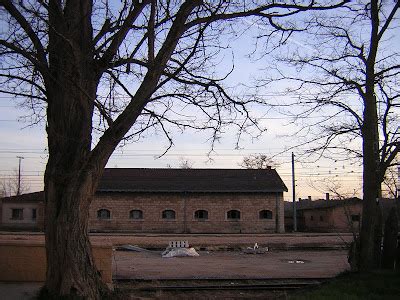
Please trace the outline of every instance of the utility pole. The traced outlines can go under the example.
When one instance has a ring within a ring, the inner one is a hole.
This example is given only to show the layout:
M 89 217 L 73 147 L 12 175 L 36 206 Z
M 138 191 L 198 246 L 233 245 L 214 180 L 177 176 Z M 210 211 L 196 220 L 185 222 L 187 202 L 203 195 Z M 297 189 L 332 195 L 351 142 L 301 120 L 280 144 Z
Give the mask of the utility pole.
M 297 219 L 296 206 L 296 202 L 295 185 L 295 175 L 294 158 L 294 154 L 292 151 L 292 190 L 293 208 L 293 231 L 297 232 Z
M 17 157 L 19 160 L 18 178 L 18 182 L 17 195 L 20 195 L 21 193 L 21 163 L 22 159 L 23 159 L 25 158 L 21 156 L 17 156 Z

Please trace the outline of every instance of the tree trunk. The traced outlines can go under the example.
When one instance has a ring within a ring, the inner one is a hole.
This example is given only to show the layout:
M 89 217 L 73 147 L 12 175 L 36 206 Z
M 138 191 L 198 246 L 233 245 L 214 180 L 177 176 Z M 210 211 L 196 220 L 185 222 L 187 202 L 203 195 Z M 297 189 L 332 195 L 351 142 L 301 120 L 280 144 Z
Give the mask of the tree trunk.
M 392 208 L 388 217 L 385 223 L 384 234 L 383 254 L 382 259 L 382 268 L 393 270 L 395 265 L 396 257 L 397 246 L 398 224 L 398 219 L 396 209 Z
M 88 165 L 91 147 L 91 120 L 92 108 L 86 104 L 88 95 L 95 95 L 93 88 L 87 88 L 82 92 L 78 92 L 74 89 L 65 85 L 59 88 L 53 101 L 48 106 L 48 128 L 49 158 L 45 174 L 45 231 L 47 262 L 46 287 L 48 295 L 54 297 L 67 296 L 79 296 L 89 299 L 99 299 L 107 289 L 95 267 L 88 235 L 89 206 L 104 166 L 96 166 Z M 59 115 L 67 112 L 69 116 L 61 123 Z
M 360 248 L 360 244 L 359 237 L 355 237 L 351 244 L 350 243 L 350 248 L 348 254 L 348 262 L 350 266 L 350 270 L 353 272 L 355 272 L 359 271 L 359 257 L 360 251 L 359 253 Z
M 94 80 L 88 80 L 81 92 L 65 84 L 59 87 L 48 107 L 48 135 L 49 157 L 45 175 L 45 232 L 47 263 L 46 288 L 49 296 L 56 298 L 62 296 L 79 296 L 88 299 L 99 299 L 103 293 L 107 292 L 107 287 L 103 282 L 94 264 L 88 232 L 89 207 L 104 165 L 94 166 L 89 164 L 91 152 L 91 123 L 92 107 L 86 104 L 88 95 L 95 96 Z M 68 118 L 60 118 L 59 115 L 68 112 Z
M 99 79 L 93 65 L 93 54 L 91 16 L 91 1 L 68 1 L 69 6 L 60 11 L 55 1 L 50 1 L 49 17 L 51 24 L 49 35 L 49 65 L 50 73 L 45 82 L 48 102 L 47 113 L 47 128 L 49 157 L 45 174 L 45 232 L 47 267 L 44 293 L 52 299 L 64 296 L 97 299 L 101 298 L 102 293 L 107 292 L 107 286 L 102 282 L 101 277 L 94 264 L 88 233 L 89 206 L 104 166 L 99 161 L 99 166 L 90 165 L 92 134 L 92 120 L 97 87 Z
M 382 233 L 383 227 L 383 221 L 382 210 L 380 206 L 381 205 L 378 205 L 375 224 L 374 233 L 375 240 L 374 241 L 373 264 L 373 268 L 377 268 L 377 269 L 381 267 L 382 255 L 382 241 L 383 237 Z
M 377 267 L 378 263 L 375 249 L 375 244 L 377 240 L 377 226 L 380 226 L 379 215 L 380 211 L 379 200 L 381 195 L 379 173 L 379 142 L 376 103 L 375 96 L 364 98 L 364 123 L 362 128 L 363 148 L 363 206 L 362 223 L 360 237 L 360 270 L 369 270 Z
M 397 242 L 396 259 L 395 265 L 395 269 L 399 274 L 400 272 L 400 243 L 398 238 Z
M 78 296 L 88 299 L 100 299 L 101 295 L 107 292 L 107 286 L 103 283 L 99 273 L 96 268 L 92 257 L 92 253 L 87 230 L 89 206 L 89 199 L 85 199 L 85 195 L 90 194 L 91 188 L 86 184 L 82 185 L 77 192 L 72 188 L 60 188 L 54 183 L 52 179 L 48 179 L 46 187 L 46 226 L 45 230 L 46 242 L 47 264 L 46 289 L 49 296 L 56 298 L 62 296 Z
M 369 52 L 366 64 L 365 91 L 363 95 L 364 108 L 363 115 L 363 122 L 361 130 L 363 145 L 363 208 L 362 223 L 360 237 L 360 270 L 370 270 L 376 268 L 379 263 L 379 258 L 376 253 L 377 229 L 381 225 L 379 219 L 380 214 L 379 199 L 381 196 L 381 189 L 382 175 L 379 169 L 380 164 L 378 123 L 377 102 L 375 92 L 375 65 L 379 42 L 378 34 L 379 30 L 379 10 L 377 1 L 371 1 L 371 32 Z
M 90 165 L 92 120 L 93 108 L 89 103 L 93 103 L 96 89 L 96 81 L 88 76 L 84 76 L 85 80 L 80 81 L 81 89 L 77 89 L 67 83 L 77 84 L 70 77 L 62 80 L 63 84 L 54 93 L 50 93 L 50 100 L 48 108 L 48 125 L 47 129 L 48 137 L 49 157 L 45 175 L 45 231 L 47 262 L 46 287 L 48 295 L 56 298 L 62 296 L 79 296 L 88 299 L 99 299 L 107 290 L 94 264 L 88 233 L 89 207 L 104 166 L 104 162 L 98 162 L 99 165 Z M 78 70 L 78 74 L 73 75 L 79 78 L 85 71 L 72 64 L 74 71 Z M 68 71 L 68 66 L 63 69 Z

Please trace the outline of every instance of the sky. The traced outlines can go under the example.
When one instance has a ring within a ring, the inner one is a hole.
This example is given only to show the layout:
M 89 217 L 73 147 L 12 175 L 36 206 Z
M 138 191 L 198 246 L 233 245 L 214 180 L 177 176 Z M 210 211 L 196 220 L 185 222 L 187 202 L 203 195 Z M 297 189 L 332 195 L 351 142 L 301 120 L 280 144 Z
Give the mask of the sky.
M 285 200 L 292 200 L 291 151 L 284 151 L 293 142 L 280 136 L 284 130 L 285 119 L 276 118 L 269 120 L 271 124 L 265 134 L 257 140 L 244 139 L 241 143 L 241 149 L 235 149 L 235 137 L 228 133 L 224 134 L 213 152 L 209 156 L 210 146 L 208 136 L 200 132 L 193 132 L 177 133 L 174 139 L 174 147 L 163 156 L 158 158 L 165 150 L 166 144 L 156 135 L 148 137 L 137 143 L 129 144 L 117 149 L 109 160 L 107 167 L 131 168 L 154 168 L 179 167 L 182 160 L 188 160 L 193 168 L 240 168 L 239 164 L 246 155 L 261 153 L 273 157 L 278 165 L 276 168 L 289 190 L 285 195 Z M 18 168 L 19 156 L 24 157 L 21 161 L 22 179 L 30 188 L 31 192 L 43 190 L 43 175 L 47 161 L 46 142 L 46 134 L 42 124 L 34 127 L 26 127 L 24 123 L 16 121 L 21 114 L 21 110 L 0 105 L 1 117 L 0 144 L 0 174 L 1 178 L 13 176 Z M 333 183 L 341 185 L 339 189 L 343 193 L 360 195 L 361 189 L 361 168 L 356 165 L 352 166 L 345 162 L 330 160 L 321 160 L 309 163 L 301 158 L 297 158 L 297 149 L 292 149 L 295 154 L 296 198 L 306 198 L 311 195 L 313 199 L 323 198 Z
M 326 193 L 335 190 L 346 196 L 361 196 L 361 189 L 362 169 L 359 164 L 346 161 L 346 157 L 333 157 L 329 159 L 311 160 L 299 154 L 306 149 L 301 147 L 290 149 L 300 143 L 293 135 L 297 128 L 290 121 L 287 117 L 260 107 L 254 107 L 255 113 L 263 117 L 261 123 L 268 129 L 260 138 L 256 139 L 246 136 L 240 142 L 240 149 L 235 149 L 235 131 L 226 129 L 214 150 L 210 154 L 209 134 L 197 131 L 173 132 L 174 147 L 163 156 L 159 157 L 168 146 L 161 134 L 152 134 L 138 142 L 128 144 L 117 149 L 109 160 L 107 167 L 132 168 L 154 168 L 179 167 L 180 161 L 187 160 L 191 163 L 193 168 L 238 168 L 243 157 L 253 154 L 265 154 L 271 157 L 277 164 L 276 168 L 289 190 L 284 196 L 285 200 L 292 200 L 292 186 L 291 153 L 294 152 L 295 157 L 296 199 L 310 196 L 314 199 L 324 198 Z M 14 176 L 21 156 L 22 180 L 31 192 L 43 190 L 43 175 L 46 165 L 47 158 L 46 143 L 46 135 L 43 122 L 36 125 L 30 126 L 29 122 L 24 122 L 24 117 L 30 112 L 18 107 L 18 102 L 22 99 L 13 100 L 5 94 L 0 94 L 0 179 L 4 180 Z M 248 59 L 253 49 L 253 43 L 246 34 L 231 43 L 235 61 L 235 69 L 229 77 L 227 83 L 232 86 L 242 86 L 251 83 L 253 79 L 261 74 L 259 70 L 264 68 L 263 60 Z M 261 91 L 261 96 L 277 101 L 286 100 L 270 91 L 269 87 L 264 87 Z M 228 54 L 222 71 L 230 69 L 232 58 Z M 288 42 L 301 45 L 301 41 L 292 37 Z
M 295 153 L 296 199 L 310 196 L 314 199 L 324 198 L 329 189 L 337 189 L 341 194 L 361 196 L 361 167 L 355 164 L 350 166 L 346 161 L 322 159 L 314 162 L 300 156 L 304 148 L 287 149 L 299 143 L 291 136 L 296 129 L 285 116 L 274 113 L 268 113 L 262 121 L 268 130 L 259 138 L 255 139 L 245 136 L 240 142 L 240 149 L 235 149 L 236 137 L 233 130 L 226 130 L 214 150 L 210 154 L 211 146 L 209 140 L 209 135 L 203 132 L 186 131 L 173 133 L 174 147 L 163 156 L 159 158 L 166 148 L 167 143 L 161 134 L 153 134 L 136 143 L 131 143 L 117 149 L 109 160 L 107 167 L 131 168 L 154 168 L 179 167 L 182 160 L 188 160 L 193 168 L 240 168 L 239 164 L 245 156 L 253 154 L 265 154 L 272 158 L 278 164 L 276 168 L 289 190 L 284 196 L 285 200 L 292 200 L 292 186 L 291 153 Z M 43 123 L 31 126 L 25 122 L 23 116 L 29 115 L 29 111 L 16 107 L 14 102 L 6 95 L 0 95 L 0 178 L 4 179 L 11 176 L 15 176 L 19 161 L 18 156 L 24 157 L 21 161 L 22 179 L 31 192 L 43 190 L 43 176 L 47 159 L 46 142 L 46 134 Z M 243 68 L 247 68 L 244 60 L 237 68 L 240 75 L 232 74 L 243 80 Z

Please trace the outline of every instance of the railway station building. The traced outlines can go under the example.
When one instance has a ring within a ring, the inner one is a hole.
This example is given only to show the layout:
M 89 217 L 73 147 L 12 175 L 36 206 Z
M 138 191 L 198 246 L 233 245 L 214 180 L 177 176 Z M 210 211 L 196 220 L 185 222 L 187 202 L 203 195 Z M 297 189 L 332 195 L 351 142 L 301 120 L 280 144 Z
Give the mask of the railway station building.
M 93 232 L 126 232 L 149 233 L 261 233 L 284 232 L 284 207 L 283 194 L 287 188 L 275 169 L 169 169 L 110 168 L 105 170 L 90 208 L 89 229 Z M 1 199 L 1 227 L 7 229 L 22 229 L 43 230 L 44 222 L 44 192 L 38 192 Z

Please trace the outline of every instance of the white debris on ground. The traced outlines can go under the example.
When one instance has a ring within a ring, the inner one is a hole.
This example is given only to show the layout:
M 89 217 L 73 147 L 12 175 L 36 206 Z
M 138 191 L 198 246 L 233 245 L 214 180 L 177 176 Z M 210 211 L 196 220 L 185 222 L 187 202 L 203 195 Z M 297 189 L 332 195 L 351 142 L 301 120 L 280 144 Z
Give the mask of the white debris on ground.
M 259 247 L 258 243 L 255 243 L 253 247 L 247 247 L 243 252 L 247 254 L 263 254 L 269 251 L 269 248 L 267 247 Z
M 194 248 L 168 248 L 161 254 L 163 258 L 182 257 L 195 257 L 200 256 Z

